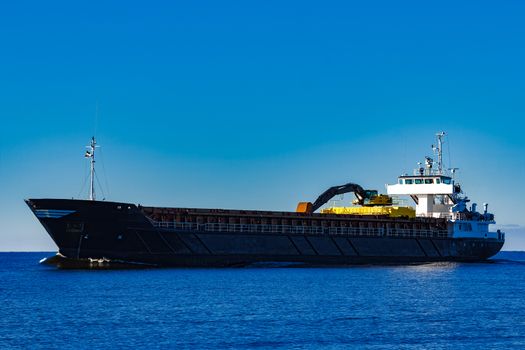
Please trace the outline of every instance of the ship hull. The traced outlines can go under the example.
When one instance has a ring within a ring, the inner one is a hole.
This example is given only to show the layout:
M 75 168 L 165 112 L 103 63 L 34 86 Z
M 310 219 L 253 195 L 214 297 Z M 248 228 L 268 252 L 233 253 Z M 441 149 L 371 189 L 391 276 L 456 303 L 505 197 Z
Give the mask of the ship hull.
M 356 233 L 333 233 L 327 229 L 313 230 L 296 229 L 292 226 L 287 232 L 264 232 L 268 225 L 236 225 L 234 232 L 226 231 L 216 224 L 212 226 L 199 223 L 161 227 L 155 224 L 149 211 L 128 203 L 103 202 L 53 199 L 30 199 L 27 203 L 57 245 L 61 255 L 72 260 L 98 260 L 182 267 L 243 266 L 254 264 L 277 263 L 316 266 L 333 265 L 380 264 L 403 264 L 448 261 L 461 261 L 468 262 L 483 261 L 496 254 L 503 246 L 503 240 L 491 239 L 458 238 L 427 235 L 420 235 L 414 230 L 411 235 L 395 236 L 386 233 L 365 235 L 360 231 Z M 211 214 L 200 210 L 198 218 L 210 220 Z M 220 212 L 223 217 L 233 219 L 233 214 Z M 381 224 L 385 219 L 377 218 L 375 225 Z M 277 217 L 288 215 L 284 214 L 272 214 Z M 263 217 L 265 212 L 260 212 L 258 216 Z M 316 215 L 315 219 L 324 218 Z

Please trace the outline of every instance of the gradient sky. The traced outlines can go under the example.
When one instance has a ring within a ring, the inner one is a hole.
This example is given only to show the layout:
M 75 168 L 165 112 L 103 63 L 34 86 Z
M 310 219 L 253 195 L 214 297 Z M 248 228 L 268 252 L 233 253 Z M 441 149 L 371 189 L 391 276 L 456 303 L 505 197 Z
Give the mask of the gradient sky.
M 479 203 L 488 202 L 501 228 L 508 232 L 505 250 L 525 250 L 525 156 L 524 119 L 525 113 L 525 2 L 519 1 L 225 1 L 170 2 L 52 1 L 15 1 L 3 4 L 0 15 L 0 250 L 56 250 L 54 244 L 23 202 L 24 197 L 87 197 L 87 188 L 82 189 L 88 165 L 82 155 L 91 136 L 95 133 L 102 147 L 97 168 L 106 199 L 153 205 L 294 210 L 298 201 L 312 200 L 327 187 L 351 181 L 380 190 L 429 154 L 435 132 L 443 130 L 449 134 L 445 148 L 446 164 L 461 168 L 459 179 L 470 198 Z

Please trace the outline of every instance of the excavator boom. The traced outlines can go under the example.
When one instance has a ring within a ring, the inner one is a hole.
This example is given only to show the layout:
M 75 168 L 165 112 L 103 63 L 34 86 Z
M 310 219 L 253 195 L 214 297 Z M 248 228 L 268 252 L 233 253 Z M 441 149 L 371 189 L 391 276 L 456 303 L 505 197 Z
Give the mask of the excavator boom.
M 352 192 L 354 193 L 357 199 L 358 204 L 363 205 L 366 198 L 366 192 L 360 185 L 352 183 L 348 183 L 344 185 L 336 186 L 331 187 L 321 194 L 316 200 L 313 204 L 309 202 L 300 202 L 297 208 L 297 212 L 312 213 L 314 212 L 326 203 L 332 198 L 337 195 Z

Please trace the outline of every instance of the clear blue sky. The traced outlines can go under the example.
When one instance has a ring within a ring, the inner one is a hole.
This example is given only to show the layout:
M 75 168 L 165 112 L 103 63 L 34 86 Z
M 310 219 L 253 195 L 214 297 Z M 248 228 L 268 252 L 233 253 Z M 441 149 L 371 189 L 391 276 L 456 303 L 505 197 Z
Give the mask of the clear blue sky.
M 523 135 L 525 110 L 525 3 L 521 1 L 317 1 L 224 1 L 153 2 L 69 1 L 18 1 L 3 4 L 0 14 L 0 190 L 0 250 L 55 250 L 55 246 L 22 201 L 30 197 L 79 197 L 85 175 L 84 147 L 95 131 L 102 147 L 99 175 L 108 200 L 158 205 L 294 210 L 298 201 L 313 199 L 328 186 L 351 181 L 379 190 L 428 154 L 436 130 L 448 131 L 451 165 L 461 167 L 460 179 L 468 195 L 478 203 L 489 202 L 499 223 L 510 233 L 506 249 L 525 249 L 524 226 L 525 139 Z M 97 101 L 99 105 L 98 121 L 94 118 Z

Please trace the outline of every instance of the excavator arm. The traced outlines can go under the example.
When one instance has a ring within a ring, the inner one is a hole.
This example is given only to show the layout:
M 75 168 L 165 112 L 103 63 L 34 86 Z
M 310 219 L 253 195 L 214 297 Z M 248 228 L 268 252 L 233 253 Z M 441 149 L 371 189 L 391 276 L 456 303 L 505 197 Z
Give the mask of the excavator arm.
M 297 208 L 297 212 L 312 213 L 314 212 L 336 195 L 353 192 L 357 198 L 358 204 L 363 205 L 366 198 L 366 193 L 364 189 L 359 185 L 352 183 L 348 183 L 344 185 L 336 186 L 331 187 L 321 194 L 316 200 L 313 204 L 309 202 L 300 202 Z

